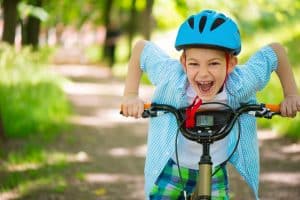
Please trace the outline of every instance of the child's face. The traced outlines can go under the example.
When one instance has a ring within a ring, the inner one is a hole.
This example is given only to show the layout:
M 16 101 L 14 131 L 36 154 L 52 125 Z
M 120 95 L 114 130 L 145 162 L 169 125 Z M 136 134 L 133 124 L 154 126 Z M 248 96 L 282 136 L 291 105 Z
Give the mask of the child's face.
M 207 101 L 212 100 L 222 87 L 225 80 L 226 74 L 226 61 L 225 52 L 219 50 L 199 48 L 190 48 L 185 50 L 184 54 L 181 57 L 181 62 L 187 74 L 188 79 L 191 85 L 194 89 L 197 94 L 202 100 Z M 233 68 L 237 63 L 237 57 L 230 56 L 228 72 L 231 72 Z

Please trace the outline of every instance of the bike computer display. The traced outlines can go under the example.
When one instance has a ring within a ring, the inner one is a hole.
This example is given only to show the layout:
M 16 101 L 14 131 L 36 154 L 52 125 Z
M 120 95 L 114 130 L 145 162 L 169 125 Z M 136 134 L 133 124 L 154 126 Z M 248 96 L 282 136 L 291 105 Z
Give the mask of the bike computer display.
M 214 116 L 210 115 L 196 115 L 196 126 L 201 127 L 213 126 L 214 124 Z
M 196 113 L 195 118 L 195 125 L 194 129 L 207 130 L 217 130 L 222 128 L 226 126 L 230 120 L 233 115 L 232 116 L 232 112 L 229 111 L 231 110 L 208 110 L 204 111 L 200 111 Z

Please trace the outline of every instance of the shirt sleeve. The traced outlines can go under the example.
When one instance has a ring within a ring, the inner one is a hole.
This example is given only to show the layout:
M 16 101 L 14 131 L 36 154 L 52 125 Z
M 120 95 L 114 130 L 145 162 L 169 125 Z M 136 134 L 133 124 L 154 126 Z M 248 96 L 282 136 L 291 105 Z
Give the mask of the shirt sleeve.
M 147 42 L 142 52 L 140 59 L 140 63 L 142 71 L 147 73 L 148 77 L 153 85 L 156 85 L 162 82 L 164 82 L 170 79 L 170 74 L 174 75 L 174 72 L 179 72 L 182 70 L 180 66 L 180 64 L 178 60 L 173 59 L 168 55 L 160 48 L 158 46 L 151 42 Z
M 273 71 L 277 70 L 278 62 L 277 56 L 273 49 L 269 46 L 265 46 L 254 54 L 254 55 L 250 57 L 248 61 L 243 65 L 237 66 L 229 76 L 227 84 L 229 88 L 228 90 L 243 97 L 247 96 L 248 97 L 253 95 L 264 88 L 270 80 L 271 74 Z

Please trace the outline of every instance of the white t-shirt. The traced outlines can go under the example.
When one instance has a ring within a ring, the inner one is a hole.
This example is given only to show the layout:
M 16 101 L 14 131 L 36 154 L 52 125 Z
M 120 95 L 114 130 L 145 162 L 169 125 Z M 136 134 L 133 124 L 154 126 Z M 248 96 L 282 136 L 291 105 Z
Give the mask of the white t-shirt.
M 198 169 L 198 163 L 202 154 L 202 145 L 194 141 L 189 140 L 185 138 L 182 134 L 179 134 L 177 147 L 179 164 L 180 166 L 185 167 L 192 169 Z M 226 160 L 228 156 L 226 151 L 228 143 L 228 134 L 226 137 L 211 144 L 210 147 L 210 154 L 213 162 L 213 166 L 217 166 Z M 227 96 L 224 88 L 223 91 L 217 94 L 215 98 L 211 101 L 214 102 L 227 103 Z M 195 91 L 194 91 L 190 85 L 187 89 L 187 94 L 188 100 L 191 105 L 196 95 Z M 211 108 L 218 109 L 219 105 L 205 105 L 205 108 Z M 175 153 L 172 157 L 173 160 L 176 161 L 176 156 Z

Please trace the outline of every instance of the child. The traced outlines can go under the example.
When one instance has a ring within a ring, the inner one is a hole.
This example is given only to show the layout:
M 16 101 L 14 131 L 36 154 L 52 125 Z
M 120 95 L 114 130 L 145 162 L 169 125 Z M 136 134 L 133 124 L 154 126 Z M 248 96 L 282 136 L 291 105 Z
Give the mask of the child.
M 281 105 L 281 116 L 295 117 L 300 108 L 300 98 L 288 59 L 284 49 L 281 45 L 274 43 L 264 47 L 255 53 L 244 66 L 237 66 L 237 56 L 241 50 L 240 34 L 235 22 L 221 13 L 209 10 L 205 10 L 197 14 L 189 17 L 179 28 L 175 44 L 175 49 L 183 51 L 179 61 L 171 58 L 151 42 L 145 41 L 138 41 L 134 47 L 129 63 L 128 73 L 125 85 L 123 101 L 123 115 L 139 118 L 143 110 L 144 102 L 138 97 L 139 83 L 142 72 L 146 72 L 150 80 L 156 87 L 152 102 L 170 105 L 177 108 L 189 106 L 197 97 L 205 102 L 212 101 L 224 102 L 237 109 L 242 103 L 256 103 L 255 96 L 256 92 L 263 89 L 269 81 L 271 73 L 275 71 L 280 79 L 285 98 Z M 177 123 L 172 114 L 164 114 L 164 115 L 150 119 L 148 139 L 148 146 L 145 167 L 145 190 L 147 199 L 184 199 L 183 192 L 191 194 L 195 186 L 199 159 L 202 150 L 200 144 L 188 140 L 180 135 L 178 139 L 179 162 L 182 173 L 184 184 L 180 181 L 176 164 L 175 149 L 175 140 L 177 129 Z M 258 199 L 259 167 L 259 157 L 255 117 L 243 114 L 240 118 L 241 124 L 241 138 L 238 146 L 230 161 L 233 165 L 244 178 L 252 190 L 256 199 Z M 215 169 L 225 160 L 233 149 L 237 138 L 238 127 L 234 126 L 229 135 L 223 139 L 211 145 L 212 161 Z M 228 185 L 226 167 L 221 164 L 221 169 L 212 178 L 212 199 L 228 199 Z

